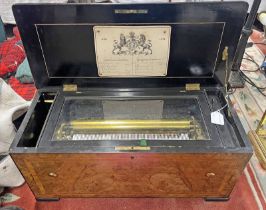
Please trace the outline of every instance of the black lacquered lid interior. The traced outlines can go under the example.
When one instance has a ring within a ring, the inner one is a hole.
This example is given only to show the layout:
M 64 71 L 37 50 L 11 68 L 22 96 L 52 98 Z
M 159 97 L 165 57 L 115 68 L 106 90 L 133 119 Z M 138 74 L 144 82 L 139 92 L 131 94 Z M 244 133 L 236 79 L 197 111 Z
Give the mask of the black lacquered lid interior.
M 222 60 L 222 53 L 226 46 L 229 50 L 229 66 L 231 65 L 246 15 L 248 6 L 245 2 L 213 2 L 209 3 L 180 3 L 158 4 L 56 4 L 19 4 L 12 7 L 20 32 L 37 88 L 46 88 L 50 86 L 61 86 L 66 83 L 74 83 L 81 87 L 165 87 L 180 86 L 186 83 L 200 83 L 204 85 L 224 85 L 225 77 L 225 64 Z M 96 26 L 167 26 L 171 27 L 170 44 L 170 51 L 166 76 L 118 78 L 114 77 L 104 78 L 99 76 L 96 60 L 94 33 L 92 29 Z

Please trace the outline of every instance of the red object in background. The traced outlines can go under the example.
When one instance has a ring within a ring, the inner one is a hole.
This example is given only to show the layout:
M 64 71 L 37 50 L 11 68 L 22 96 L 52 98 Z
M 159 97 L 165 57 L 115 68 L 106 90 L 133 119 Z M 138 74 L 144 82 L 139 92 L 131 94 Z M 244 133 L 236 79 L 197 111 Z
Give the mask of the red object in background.
M 12 38 L 7 40 L 0 44 L 0 58 L 2 58 L 6 56 L 12 47 L 12 46 L 16 45 L 15 44 L 18 40 L 14 37 Z
M 3 77 L 8 75 L 13 72 L 15 72 L 18 66 L 22 63 L 25 58 L 25 53 L 20 36 L 17 27 L 13 28 L 14 37 L 11 38 L 0 44 L 0 77 Z
M 13 28 L 13 33 L 16 39 L 21 40 L 21 39 L 18 28 L 16 27 Z
M 8 82 L 10 86 L 11 86 L 14 91 L 26 100 L 30 100 L 34 97 L 36 90 L 36 86 L 35 88 L 34 84 L 23 84 L 18 81 L 15 77 L 11 77 Z
M 257 46 L 261 51 L 265 56 L 266 54 L 266 43 L 264 42 L 266 38 L 263 34 L 265 33 L 261 32 L 260 32 L 256 30 L 253 30 L 253 32 L 250 38 L 251 38 L 254 43 L 258 43 L 256 44 Z M 258 44 L 261 43 L 263 44 Z

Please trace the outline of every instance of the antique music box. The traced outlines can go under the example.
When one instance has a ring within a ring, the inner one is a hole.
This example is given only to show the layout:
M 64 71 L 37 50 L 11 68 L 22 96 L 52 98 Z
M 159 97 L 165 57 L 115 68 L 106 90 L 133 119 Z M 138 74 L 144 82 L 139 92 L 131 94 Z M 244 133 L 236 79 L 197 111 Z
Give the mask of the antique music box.
M 237 45 L 246 17 L 248 6 L 245 2 L 212 2 L 207 3 L 132 4 L 64 4 L 20 4 L 13 7 L 15 17 L 23 42 L 38 92 L 19 129 L 11 149 L 11 155 L 37 199 L 56 199 L 68 197 L 201 197 L 209 199 L 227 199 L 253 153 L 245 133 L 228 97 L 227 82 Z

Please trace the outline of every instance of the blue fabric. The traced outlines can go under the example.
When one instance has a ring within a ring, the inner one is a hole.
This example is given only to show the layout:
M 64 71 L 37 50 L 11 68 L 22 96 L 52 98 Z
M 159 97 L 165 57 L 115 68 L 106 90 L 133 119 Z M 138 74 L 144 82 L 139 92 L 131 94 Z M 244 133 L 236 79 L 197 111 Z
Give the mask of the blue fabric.
M 25 58 L 25 59 L 19 66 L 16 73 L 15 77 L 22 83 L 33 83 L 33 79 L 30 68 L 27 58 Z
M 6 40 L 6 35 L 4 25 L 0 16 L 0 43 Z

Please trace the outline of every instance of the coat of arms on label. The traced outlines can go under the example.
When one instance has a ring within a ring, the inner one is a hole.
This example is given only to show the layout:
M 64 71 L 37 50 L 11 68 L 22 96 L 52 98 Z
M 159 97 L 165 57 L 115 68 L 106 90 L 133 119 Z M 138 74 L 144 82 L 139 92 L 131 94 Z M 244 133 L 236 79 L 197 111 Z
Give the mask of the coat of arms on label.
M 130 32 L 129 35 L 124 35 L 122 32 L 120 35 L 120 40 L 114 40 L 113 48 L 112 53 L 114 55 L 151 55 L 152 53 L 152 45 L 151 40 L 147 40 L 146 36 L 143 34 L 137 35 L 133 32 Z

